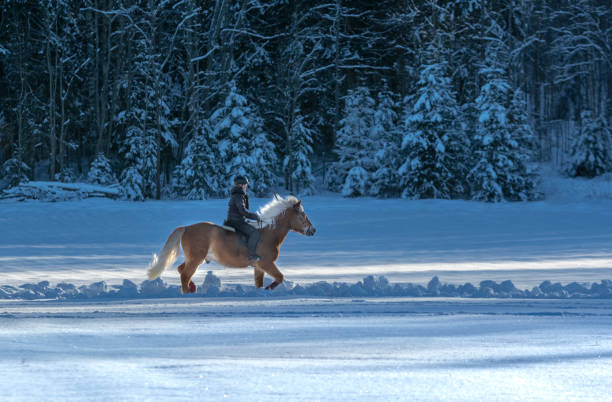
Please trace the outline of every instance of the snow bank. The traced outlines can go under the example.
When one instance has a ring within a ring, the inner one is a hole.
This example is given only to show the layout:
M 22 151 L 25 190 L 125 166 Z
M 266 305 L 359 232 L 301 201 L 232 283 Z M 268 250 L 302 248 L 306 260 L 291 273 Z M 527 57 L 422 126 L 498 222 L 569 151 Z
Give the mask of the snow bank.
M 0 192 L 0 199 L 14 199 L 22 201 L 28 199 L 32 199 L 51 202 L 76 200 L 95 197 L 98 198 L 119 198 L 121 194 L 118 186 L 106 186 L 84 183 L 47 182 L 39 181 L 30 181 Z
M 541 169 L 542 179 L 542 190 L 545 194 L 545 198 L 550 200 L 573 201 L 612 199 L 612 171 L 594 178 L 582 178 L 584 177 L 571 178 L 564 176 L 552 167 L 545 164 Z
M 222 285 L 221 280 L 209 270 L 205 280 L 192 297 L 270 297 L 284 296 L 327 297 L 454 297 L 477 298 L 579 298 L 612 299 L 612 280 L 603 280 L 599 283 L 588 284 L 575 282 L 565 285 L 545 281 L 531 289 L 519 290 L 509 279 L 500 283 L 489 280 L 482 281 L 478 286 L 468 283 L 460 285 L 442 283 L 436 275 L 426 286 L 410 283 L 391 283 L 383 276 L 367 276 L 361 281 L 351 284 L 343 282 L 329 282 L 323 281 L 302 285 L 286 281 L 273 291 L 268 291 L 245 285 Z M 18 287 L 8 286 L 0 286 L 0 299 L 23 299 L 27 300 L 44 299 L 71 300 L 155 298 L 165 298 L 181 296 L 179 285 L 169 285 L 158 278 L 152 281 L 145 281 L 138 285 L 131 281 L 125 279 L 122 284 L 109 286 L 103 281 L 77 287 L 68 283 L 60 283 L 53 287 L 46 281 L 35 284 L 24 284 Z

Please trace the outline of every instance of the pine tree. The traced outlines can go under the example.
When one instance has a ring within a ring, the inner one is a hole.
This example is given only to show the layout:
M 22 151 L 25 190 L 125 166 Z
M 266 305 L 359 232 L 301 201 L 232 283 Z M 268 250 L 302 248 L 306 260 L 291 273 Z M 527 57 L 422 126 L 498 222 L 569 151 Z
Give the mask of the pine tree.
M 376 169 L 373 173 L 371 179 L 371 186 L 369 190 L 369 195 L 380 197 L 392 197 L 400 195 L 399 177 L 397 170 L 400 165 L 399 158 L 401 142 L 401 133 L 398 126 L 398 118 L 396 96 L 385 87 L 378 95 L 372 130 L 373 138 L 377 139 L 376 151 L 374 158 Z
M 436 62 L 437 49 L 432 46 L 427 49 L 426 63 L 422 69 L 414 102 L 404 116 L 406 134 L 402 142 L 402 155 L 403 162 L 399 170 L 403 198 L 440 198 L 449 199 L 462 195 L 464 191 L 462 180 L 465 172 L 463 160 L 467 151 L 465 137 L 457 121 L 459 114 L 458 108 L 452 92 L 450 80 L 447 75 L 445 62 Z
M 124 156 L 127 162 L 127 166 L 122 172 L 120 181 L 123 188 L 124 197 L 130 200 L 139 201 L 153 197 L 155 193 L 155 175 L 156 149 L 155 136 L 142 130 L 140 127 L 132 126 L 128 128 L 124 148 Z
M 498 202 L 504 199 L 504 188 L 505 176 L 511 166 L 509 155 L 510 149 L 513 144 L 509 143 L 511 139 L 507 123 L 507 111 L 505 105 L 507 104 L 510 87 L 504 76 L 504 72 L 498 68 L 491 67 L 482 69 L 480 73 L 486 75 L 486 80 L 476 100 L 476 109 L 479 116 L 473 141 L 475 165 L 468 175 L 473 199 L 494 202 Z
M 274 145 L 269 139 L 269 134 L 263 130 L 263 120 L 255 114 L 252 119 L 253 123 L 250 130 L 254 137 L 252 144 L 253 146 L 249 154 L 248 165 L 251 172 L 249 177 L 252 177 L 252 190 L 256 195 L 261 196 L 269 195 L 271 187 L 277 185 L 277 173 L 275 172 L 278 162 Z
M 103 153 L 99 153 L 91 164 L 90 169 L 88 173 L 88 182 L 93 184 L 106 185 L 111 185 L 117 183 L 117 179 L 113 171 L 109 161 Z
M 273 145 L 268 141 L 267 136 L 262 127 L 262 121 L 249 105 L 247 99 L 241 94 L 233 83 L 222 107 L 214 112 L 210 119 L 213 137 L 218 139 L 218 148 L 222 169 L 219 183 L 230 183 L 235 175 L 244 175 L 250 178 L 252 191 L 256 194 L 265 194 L 273 183 L 275 158 Z
M 29 166 L 23 162 L 23 152 L 20 146 L 15 146 L 11 157 L 2 164 L 2 175 L 6 185 L 13 187 L 23 183 L 28 182 L 27 174 L 30 170 Z
M 188 199 L 205 199 L 221 195 L 223 188 L 218 181 L 219 177 L 217 174 L 219 167 L 217 163 L 218 158 L 215 152 L 215 140 L 211 135 L 211 130 L 206 121 L 203 121 L 200 130 L 190 141 L 185 151 L 184 157 L 180 165 L 177 166 L 174 173 L 175 181 L 175 190 L 182 196 Z
M 120 179 L 124 196 L 130 200 L 142 200 L 155 197 L 157 192 L 156 178 L 158 153 L 157 132 L 152 112 L 157 107 L 153 97 L 154 93 L 150 89 L 150 70 L 149 55 L 141 52 L 136 58 L 133 68 L 135 77 L 131 83 L 126 110 L 120 113 L 119 122 L 126 127 L 125 136 L 121 142 L 120 151 L 123 156 L 124 167 Z M 137 43 L 144 47 L 143 41 Z
M 581 128 L 579 134 L 573 139 L 569 164 L 566 170 L 569 175 L 573 177 L 579 176 L 591 178 L 602 174 L 608 171 L 612 166 L 612 156 L 609 151 L 611 136 L 611 132 L 604 118 L 600 117 L 594 117 L 592 111 L 586 110 L 581 113 Z
M 291 192 L 304 195 L 312 193 L 314 182 L 314 178 L 312 172 L 310 159 L 313 153 L 312 144 L 312 130 L 306 126 L 303 116 L 298 113 L 294 120 L 289 133 L 290 149 L 289 154 L 285 156 L 283 163 L 283 168 L 285 171 L 285 176 L 289 178 L 289 182 L 287 187 Z
M 375 170 L 374 159 L 375 148 L 372 139 L 372 131 L 375 102 L 367 87 L 362 86 L 349 91 L 345 99 L 344 117 L 340 121 L 340 128 L 337 134 L 335 152 L 338 156 L 338 161 L 331 165 L 328 177 L 328 184 L 332 190 L 341 191 L 344 196 L 359 196 L 366 195 L 368 191 L 370 175 Z
M 536 170 L 532 166 L 535 147 L 535 134 L 529 122 L 527 113 L 528 109 L 524 94 L 518 87 L 513 92 L 508 112 L 508 117 L 511 136 L 518 145 L 515 149 L 513 161 L 514 165 L 513 169 L 514 173 L 510 178 L 506 192 L 506 198 L 512 200 L 520 200 L 522 201 L 533 200 L 540 197 L 537 188 L 538 176 Z
M 526 116 L 512 115 L 509 109 L 510 103 L 511 89 L 505 77 L 504 71 L 489 60 L 489 66 L 482 69 L 481 73 L 485 75 L 485 82 L 476 101 L 476 106 L 478 118 L 473 144 L 475 160 L 474 166 L 468 175 L 468 179 L 471 185 L 472 199 L 494 202 L 505 200 L 515 201 L 533 199 L 535 195 L 535 184 L 533 174 L 527 169 L 526 162 L 528 156 L 525 152 L 525 146 L 530 135 L 525 131 Z M 513 109 L 521 107 L 519 102 Z

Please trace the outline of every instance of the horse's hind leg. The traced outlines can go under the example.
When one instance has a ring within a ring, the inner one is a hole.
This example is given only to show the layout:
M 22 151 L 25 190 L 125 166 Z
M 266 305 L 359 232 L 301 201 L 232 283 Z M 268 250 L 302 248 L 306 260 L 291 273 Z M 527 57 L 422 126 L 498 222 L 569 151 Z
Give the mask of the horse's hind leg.
M 186 293 L 195 293 L 196 289 L 196 286 L 191 279 L 191 278 L 197 269 L 199 264 L 195 264 L 189 261 L 185 261 L 183 265 L 183 269 L 179 271 L 181 274 L 181 293 L 185 294 Z
M 196 289 L 195 283 L 191 280 L 201 262 L 193 261 L 185 261 L 179 268 L 180 275 L 181 281 L 181 291 L 183 294 L 188 293 L 195 293 Z
M 258 268 L 254 268 L 254 276 L 255 284 L 256 288 L 260 288 L 263 287 L 264 283 L 264 271 L 263 271 Z
M 209 230 L 204 227 L 194 228 L 189 226 L 181 241 L 182 246 L 185 257 L 185 263 L 179 266 L 179 270 L 181 281 L 181 291 L 183 294 L 196 292 L 196 286 L 191 279 L 199 266 L 205 259 L 208 253 L 209 237 Z

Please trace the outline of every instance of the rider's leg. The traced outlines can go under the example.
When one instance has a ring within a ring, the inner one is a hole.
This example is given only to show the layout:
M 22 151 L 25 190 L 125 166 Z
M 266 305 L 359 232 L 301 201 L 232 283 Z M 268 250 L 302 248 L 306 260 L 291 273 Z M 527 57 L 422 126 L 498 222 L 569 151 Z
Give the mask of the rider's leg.
M 259 231 L 251 226 L 252 230 L 253 229 L 249 235 L 248 240 L 249 260 L 252 261 L 256 261 L 260 259 L 260 258 L 257 254 L 257 246 L 260 236 Z
M 247 245 L 249 257 L 249 262 L 258 261 L 260 257 L 256 254 L 256 250 L 257 244 L 259 240 L 259 231 L 255 228 L 246 222 L 242 222 L 242 223 L 234 225 L 236 229 L 247 236 Z

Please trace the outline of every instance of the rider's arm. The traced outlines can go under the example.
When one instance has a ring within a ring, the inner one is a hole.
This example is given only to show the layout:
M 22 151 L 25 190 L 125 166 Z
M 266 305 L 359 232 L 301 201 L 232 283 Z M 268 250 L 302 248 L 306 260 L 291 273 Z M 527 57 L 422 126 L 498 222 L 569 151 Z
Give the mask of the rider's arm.
M 259 220 L 259 216 L 256 214 L 248 211 L 245 207 L 244 203 L 244 199 L 241 197 L 235 197 L 235 201 L 234 202 L 240 214 L 245 217 L 249 219 L 255 220 Z

